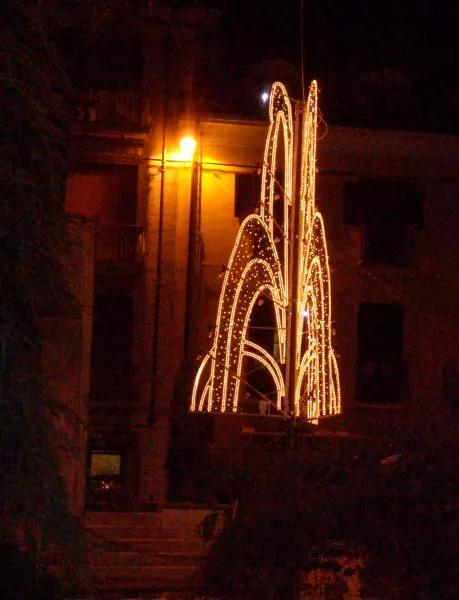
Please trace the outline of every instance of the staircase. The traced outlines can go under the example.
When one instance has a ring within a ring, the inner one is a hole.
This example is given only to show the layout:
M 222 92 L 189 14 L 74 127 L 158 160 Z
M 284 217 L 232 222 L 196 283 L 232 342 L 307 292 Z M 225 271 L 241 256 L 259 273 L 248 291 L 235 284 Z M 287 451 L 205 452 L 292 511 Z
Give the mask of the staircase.
M 197 588 L 200 569 L 207 545 L 200 535 L 205 516 L 215 514 L 212 510 L 167 508 L 157 513 L 114 513 L 90 512 L 85 514 L 85 527 L 90 548 L 89 559 L 95 578 L 94 584 L 100 598 L 106 596 L 124 598 L 168 591 L 190 592 Z M 209 518 L 216 523 L 213 538 L 223 526 L 224 512 L 220 509 L 218 516 Z

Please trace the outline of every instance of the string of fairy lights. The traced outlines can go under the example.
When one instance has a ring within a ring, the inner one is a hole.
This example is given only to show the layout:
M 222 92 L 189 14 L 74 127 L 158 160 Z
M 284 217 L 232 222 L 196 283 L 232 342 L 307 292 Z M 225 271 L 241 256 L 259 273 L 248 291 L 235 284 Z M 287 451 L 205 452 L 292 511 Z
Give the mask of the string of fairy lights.
M 259 214 L 250 214 L 241 225 L 225 272 L 219 300 L 212 348 L 203 359 L 197 373 L 192 392 L 191 411 L 237 412 L 239 408 L 245 358 L 253 359 L 270 373 L 276 390 L 275 408 L 282 413 L 316 422 L 321 417 L 341 412 L 341 399 L 338 367 L 332 344 L 331 297 L 329 260 L 323 219 L 315 205 L 316 151 L 317 134 L 317 83 L 312 81 L 307 101 L 303 106 L 303 126 L 301 144 L 301 174 L 299 204 L 298 261 L 297 289 L 289 289 L 290 273 L 290 220 L 292 211 L 293 183 L 294 133 L 291 101 L 282 83 L 273 83 L 269 103 L 269 126 L 264 155 Z M 255 304 L 263 296 L 272 299 L 278 343 L 277 361 L 269 351 L 248 338 L 250 320 Z M 291 399 L 286 397 L 285 375 L 288 345 L 288 312 L 296 334 L 295 363 L 295 384 Z M 283 141 L 284 184 L 281 188 L 283 223 L 275 222 L 275 204 L 280 198 L 276 185 L 276 173 L 280 139 Z M 280 240 L 275 226 L 283 232 Z M 276 249 L 280 242 L 282 252 Z

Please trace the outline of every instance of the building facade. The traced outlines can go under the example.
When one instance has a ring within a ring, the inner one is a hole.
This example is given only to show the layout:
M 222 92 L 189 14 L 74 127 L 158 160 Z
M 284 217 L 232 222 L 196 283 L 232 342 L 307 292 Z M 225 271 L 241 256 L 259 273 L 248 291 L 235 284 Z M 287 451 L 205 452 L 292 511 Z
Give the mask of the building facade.
M 151 11 L 146 20 L 124 19 L 123 53 L 113 45 L 108 23 L 100 29 L 101 46 L 94 45 L 94 74 L 75 91 L 77 117 L 72 134 L 72 166 L 66 189 L 66 210 L 79 217 L 81 236 L 80 276 L 78 282 L 84 317 L 81 371 L 84 382 L 82 412 L 87 428 L 83 460 L 73 467 L 72 494 L 78 496 L 77 508 L 105 506 L 100 483 L 116 478 L 123 508 L 137 509 L 168 500 L 168 465 L 171 443 L 171 421 L 177 413 L 185 414 L 192 377 L 210 344 L 222 279 L 241 220 L 257 206 L 267 122 L 205 117 L 205 102 L 197 91 L 204 63 L 203 37 L 218 30 L 218 20 L 212 10 Z M 396 131 L 321 126 L 318 147 L 317 204 L 325 219 L 331 267 L 335 349 L 339 357 L 343 410 L 390 411 L 423 402 L 448 407 L 459 403 L 459 315 L 455 300 L 459 292 L 459 259 L 456 251 L 459 140 L 453 136 Z M 244 432 L 277 431 L 281 424 L 249 416 L 213 417 L 211 453 L 240 447 Z M 259 308 L 257 328 L 268 331 L 270 315 Z M 179 147 L 184 136 L 196 140 L 194 152 L 188 154 Z M 242 403 L 245 412 L 259 411 L 249 392 Z M 125 68 L 115 57 L 120 55 L 130 57 Z M 75 64 L 75 73 L 89 72 Z M 268 335 L 265 343 L 276 344 Z

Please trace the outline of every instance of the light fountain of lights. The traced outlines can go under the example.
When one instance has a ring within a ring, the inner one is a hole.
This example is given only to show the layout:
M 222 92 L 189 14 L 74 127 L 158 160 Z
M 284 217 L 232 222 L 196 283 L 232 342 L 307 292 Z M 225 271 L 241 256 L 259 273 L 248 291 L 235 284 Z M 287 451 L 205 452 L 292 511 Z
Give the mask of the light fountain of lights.
M 241 385 L 244 381 L 243 362 L 245 357 L 251 357 L 271 374 L 276 390 L 274 405 L 285 417 L 300 418 L 316 423 L 319 418 L 341 413 L 341 402 L 338 367 L 332 344 L 331 297 L 329 262 L 323 218 L 316 208 L 315 199 L 317 122 L 317 83 L 313 81 L 306 101 L 294 101 L 295 116 L 285 87 L 280 83 L 273 83 L 269 100 L 269 128 L 266 141 L 262 173 L 259 214 L 251 214 L 242 222 L 225 272 L 219 300 L 212 347 L 202 360 L 194 382 L 190 411 L 237 413 L 240 407 Z M 273 302 L 279 349 L 277 361 L 265 348 L 248 339 L 249 322 L 255 303 L 267 295 Z M 281 136 L 284 144 L 284 183 L 280 196 L 283 202 L 282 223 L 274 219 L 274 202 L 279 200 L 279 184 L 276 180 L 276 161 Z M 278 252 L 276 242 L 284 247 Z

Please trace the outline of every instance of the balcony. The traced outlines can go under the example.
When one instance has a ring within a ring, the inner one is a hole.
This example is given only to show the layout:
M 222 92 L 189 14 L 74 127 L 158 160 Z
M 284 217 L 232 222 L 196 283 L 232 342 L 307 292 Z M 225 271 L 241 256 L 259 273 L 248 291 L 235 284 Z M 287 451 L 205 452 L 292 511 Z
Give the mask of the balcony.
M 86 123 L 98 123 L 110 125 L 118 125 L 145 127 L 149 125 L 151 118 L 150 104 L 149 99 L 131 91 L 113 91 L 90 88 L 85 90 L 78 90 L 74 92 L 74 103 L 76 110 L 76 117 L 78 121 Z
M 65 15 L 83 16 L 87 15 L 90 9 L 104 11 L 103 16 L 105 20 L 112 20 L 116 17 L 134 18 L 134 19 L 151 17 L 157 14 L 159 6 L 157 6 L 165 3 L 157 0 L 93 0 L 90 2 L 87 0 L 61 0 L 60 5 L 61 10 L 65 10 Z
M 145 241 L 144 228 L 136 225 L 121 224 L 99 223 L 96 230 L 96 259 L 98 262 L 111 263 L 143 263 L 145 252 Z

